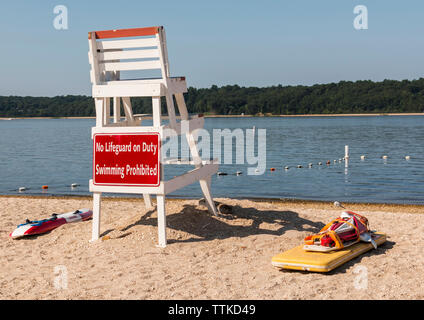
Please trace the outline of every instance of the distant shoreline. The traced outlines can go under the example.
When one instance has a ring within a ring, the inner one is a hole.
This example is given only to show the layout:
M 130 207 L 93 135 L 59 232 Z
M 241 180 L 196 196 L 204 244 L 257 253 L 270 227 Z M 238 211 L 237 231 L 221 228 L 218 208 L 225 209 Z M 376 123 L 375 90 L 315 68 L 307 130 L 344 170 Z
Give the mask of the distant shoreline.
M 253 117 L 353 117 L 376 116 L 424 116 L 424 112 L 422 113 L 378 113 L 344 114 L 309 114 L 287 115 L 204 115 L 205 118 L 230 118 Z M 8 120 L 31 119 L 95 119 L 94 115 L 85 117 L 81 116 L 75 117 L 0 117 L 0 120 Z M 166 120 L 167 115 L 162 117 Z

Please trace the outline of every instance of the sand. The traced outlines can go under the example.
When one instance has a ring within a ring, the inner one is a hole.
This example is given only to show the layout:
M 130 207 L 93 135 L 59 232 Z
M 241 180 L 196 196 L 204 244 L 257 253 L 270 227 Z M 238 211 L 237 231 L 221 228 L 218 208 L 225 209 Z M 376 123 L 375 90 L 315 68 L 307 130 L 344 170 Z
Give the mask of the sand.
M 368 217 L 371 228 L 388 233 L 388 241 L 382 246 L 365 254 L 326 274 L 278 270 L 271 265 L 271 256 L 300 244 L 306 235 L 318 231 L 326 223 L 341 212 L 329 203 L 239 200 L 229 199 L 215 199 L 233 209 L 231 213 L 227 212 L 220 217 L 211 216 L 197 200 L 166 200 L 168 247 L 157 249 L 157 211 L 146 209 L 141 199 L 105 199 L 102 203 L 102 240 L 90 244 L 91 221 L 63 225 L 47 234 L 16 240 L 9 238 L 9 233 L 27 218 L 34 219 L 45 218 L 51 214 L 92 207 L 91 198 L 15 197 L 0 197 L 1 214 L 0 231 L 0 299 L 253 299 L 424 299 L 424 261 L 423 257 L 424 227 L 424 206 L 410 206 L 350 204 L 348 208 Z

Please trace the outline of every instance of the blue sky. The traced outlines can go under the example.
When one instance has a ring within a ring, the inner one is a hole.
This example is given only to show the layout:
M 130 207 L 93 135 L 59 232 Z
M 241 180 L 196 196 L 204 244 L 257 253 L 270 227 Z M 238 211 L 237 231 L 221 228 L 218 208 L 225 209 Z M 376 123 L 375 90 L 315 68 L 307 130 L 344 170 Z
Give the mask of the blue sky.
M 167 34 L 168 48 L 172 75 L 185 75 L 189 86 L 201 88 L 217 85 L 237 84 L 241 86 L 300 85 L 335 82 L 342 80 L 354 80 L 416 79 L 424 76 L 424 0 L 397 1 L 387 0 L 314 0 L 208 1 L 142 1 L 104 1 L 93 0 L 87 1 L 14 0 L 0 3 L 1 64 L 0 95 L 50 96 L 72 94 L 90 95 L 87 31 L 163 25 Z M 57 30 L 52 26 L 55 15 L 53 10 L 56 5 L 65 5 L 68 9 L 68 30 Z M 356 5 L 365 5 L 368 9 L 368 30 L 357 30 L 352 26 L 355 15 L 353 10 Z

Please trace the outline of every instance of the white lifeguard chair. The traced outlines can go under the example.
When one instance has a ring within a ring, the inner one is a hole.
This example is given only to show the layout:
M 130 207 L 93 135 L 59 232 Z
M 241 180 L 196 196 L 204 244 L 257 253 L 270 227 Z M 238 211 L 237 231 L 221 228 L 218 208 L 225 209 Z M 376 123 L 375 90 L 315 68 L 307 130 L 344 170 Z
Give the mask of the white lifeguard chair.
M 196 145 L 195 130 L 203 127 L 204 119 L 202 115 L 189 115 L 184 99 L 183 93 L 187 91 L 185 77 L 170 77 L 169 64 L 166 42 L 165 32 L 163 27 L 140 28 L 89 32 L 89 61 L 91 65 L 90 77 L 92 84 L 92 95 L 95 100 L 96 120 L 96 126 L 92 128 L 93 152 L 97 152 L 95 144 L 97 135 L 144 134 L 158 134 L 160 144 L 166 131 L 166 136 L 175 135 L 185 135 L 187 140 L 192 159 L 166 159 L 161 162 L 158 183 L 152 185 L 104 183 L 95 183 L 95 160 L 93 154 L 93 178 L 89 183 L 90 192 L 93 192 L 93 214 L 92 241 L 98 240 L 100 233 L 101 194 L 105 192 L 110 193 L 120 193 L 143 194 L 146 207 L 151 207 L 151 195 L 155 193 L 157 201 L 158 225 L 158 242 L 160 247 L 166 247 L 166 228 L 165 195 L 199 180 L 209 211 L 216 216 L 217 212 L 210 190 L 211 176 L 218 171 L 218 160 L 203 160 L 200 156 Z M 152 97 L 152 112 L 153 126 L 142 126 L 143 116 L 134 115 L 130 97 Z M 164 182 L 164 164 L 189 164 L 194 165 L 193 170 Z M 121 78 L 121 71 L 148 70 L 160 69 L 160 78 L 125 79 Z M 165 96 L 169 121 L 167 125 L 162 124 L 161 105 L 161 99 Z M 174 105 L 174 96 L 177 103 L 181 121 L 177 121 Z M 126 117 L 121 118 L 121 102 Z M 113 102 L 113 114 L 111 117 L 111 98 Z M 112 172 L 116 168 L 111 165 L 108 172 Z

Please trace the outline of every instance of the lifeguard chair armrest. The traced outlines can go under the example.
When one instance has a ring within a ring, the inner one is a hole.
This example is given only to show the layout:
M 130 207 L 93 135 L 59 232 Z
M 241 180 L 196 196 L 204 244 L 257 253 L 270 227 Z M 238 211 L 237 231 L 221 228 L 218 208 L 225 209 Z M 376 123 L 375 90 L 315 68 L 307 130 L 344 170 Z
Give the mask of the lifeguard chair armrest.
M 119 29 L 99 31 L 93 31 L 88 33 L 88 39 L 91 39 L 93 33 L 96 39 L 100 39 L 119 38 L 125 37 L 148 36 L 153 36 L 157 34 L 164 26 L 156 26 L 154 27 L 137 28 L 123 29 Z

